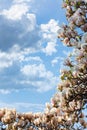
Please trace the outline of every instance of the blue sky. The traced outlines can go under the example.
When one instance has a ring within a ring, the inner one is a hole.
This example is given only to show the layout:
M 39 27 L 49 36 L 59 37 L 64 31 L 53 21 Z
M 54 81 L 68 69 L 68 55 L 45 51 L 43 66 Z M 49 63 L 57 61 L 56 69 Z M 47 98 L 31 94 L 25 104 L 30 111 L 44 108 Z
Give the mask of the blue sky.
M 0 0 L 0 55 L 0 107 L 5 107 L 16 108 L 17 110 L 18 111 L 23 112 L 32 111 L 34 112 L 39 111 L 43 111 L 44 109 L 45 103 L 50 101 L 50 99 L 55 92 L 56 90 L 57 85 L 59 81 L 59 70 L 62 65 L 62 64 L 64 57 L 66 57 L 69 50 L 68 48 L 64 48 L 60 42 L 57 38 L 57 31 L 58 31 L 60 27 L 59 26 L 64 22 L 66 22 L 64 9 L 63 11 L 61 8 L 61 4 L 62 0 L 54 0 L 56 1 L 50 0 L 7 0 Z

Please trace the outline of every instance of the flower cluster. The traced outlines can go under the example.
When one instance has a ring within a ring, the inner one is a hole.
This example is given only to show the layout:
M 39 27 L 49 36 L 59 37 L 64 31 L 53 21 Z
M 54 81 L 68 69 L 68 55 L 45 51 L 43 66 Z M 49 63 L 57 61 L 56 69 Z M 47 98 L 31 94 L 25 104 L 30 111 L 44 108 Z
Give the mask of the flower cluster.
M 50 103 L 46 103 L 46 107 L 44 112 L 42 113 L 31 113 L 33 112 L 25 113 L 18 113 L 14 110 L 6 109 L 0 109 L 0 121 L 4 123 L 1 124 L 3 130 L 53 130 L 85 130 L 86 127 L 87 129 L 87 116 L 84 112 L 85 109 L 87 109 L 87 0 L 63 0 L 63 6 L 66 10 L 66 17 L 68 21 L 68 25 L 63 25 L 60 30 L 58 34 L 58 36 L 66 46 L 73 47 L 73 51 L 71 57 L 68 57 L 65 61 L 64 65 L 67 66 L 65 70 L 61 70 L 61 82 L 59 83 L 57 88 L 58 90 L 54 96 L 52 98 Z

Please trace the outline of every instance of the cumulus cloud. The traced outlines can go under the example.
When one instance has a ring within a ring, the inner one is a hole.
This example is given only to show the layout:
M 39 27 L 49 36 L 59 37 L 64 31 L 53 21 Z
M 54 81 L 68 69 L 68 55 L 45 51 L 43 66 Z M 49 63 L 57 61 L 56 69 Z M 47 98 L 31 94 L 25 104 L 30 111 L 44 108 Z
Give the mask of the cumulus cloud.
M 11 67 L 14 63 L 18 61 L 20 63 L 22 60 L 23 62 L 24 56 L 23 51 L 21 51 L 19 46 L 15 45 L 12 49 L 11 48 L 9 52 L 6 52 L 0 51 L 0 71 L 3 71 L 3 69 Z M 14 50 L 14 51 L 13 52 L 13 50 Z
M 55 88 L 58 81 L 57 77 L 53 75 L 54 74 L 50 71 L 46 70 L 46 69 L 45 65 L 41 63 L 41 64 L 26 65 L 22 68 L 21 67 L 21 72 L 24 73 L 22 74 L 26 76 L 26 80 L 23 81 L 23 80 L 19 83 L 24 84 L 31 86 L 32 86 L 32 87 L 37 89 L 37 91 L 41 92 L 50 90 L 54 88 L 54 86 Z
M 0 71 L 4 71 L 4 69 L 7 69 L 14 66 L 15 65 L 19 64 L 19 67 L 20 69 L 22 64 L 28 64 L 26 63 L 30 64 L 33 63 L 31 64 L 38 63 L 42 63 L 43 62 L 41 58 L 38 56 L 30 56 L 30 53 L 32 53 L 28 50 L 24 50 L 22 51 L 18 45 L 16 45 L 12 47 L 8 52 L 0 51 Z
M 58 25 L 58 21 L 57 21 L 53 19 L 52 19 L 46 24 L 41 24 L 42 38 L 43 36 L 44 41 L 48 42 L 47 43 L 46 47 L 43 49 L 43 53 L 44 51 L 47 55 L 51 55 L 56 52 L 57 52 L 57 32 L 60 28 Z
M 0 14 L 4 16 L 8 19 L 13 20 L 21 20 L 22 16 L 25 15 L 28 11 L 28 6 L 26 4 L 22 4 L 18 5 L 20 4 L 15 4 L 14 6 L 13 4 L 9 10 L 5 9 L 0 13 Z
M 37 27 L 36 19 L 36 15 L 32 13 L 29 12 L 29 8 L 27 4 L 23 3 L 21 4 L 16 4 L 10 5 L 12 6 L 8 9 L 4 9 L 1 11 L 0 12 L 0 35 L 1 33 L 0 38 L 0 49 L 5 51 L 7 51 L 16 44 L 20 46 L 22 48 L 36 48 L 34 49 L 40 48 L 40 43 L 39 43 L 41 39 L 40 34 L 40 30 L 38 26 Z
M 59 22 L 53 19 L 52 19 L 46 24 L 41 24 L 41 29 L 42 29 L 44 33 L 43 37 L 44 35 L 46 39 L 48 36 L 49 36 L 49 39 L 52 38 L 48 35 L 46 37 L 45 33 L 46 31 L 49 35 L 50 32 L 50 35 L 52 33 L 56 34 L 59 28 L 58 23 Z
M 57 48 L 56 50 L 57 44 L 53 42 L 48 42 L 45 48 L 43 48 L 43 52 L 47 54 L 45 55 L 52 55 L 52 54 L 57 52 Z
M 20 46 L 22 49 L 27 47 L 32 48 L 39 48 L 39 40 L 41 39 L 39 35 L 39 28 L 34 26 L 36 25 L 32 23 L 36 23 L 34 22 L 30 22 L 34 20 L 34 16 L 33 18 L 31 14 L 31 19 L 28 18 L 30 17 L 23 19 L 21 20 L 23 21 L 19 21 L 14 23 L 13 22 L 6 19 L 2 17 L 0 17 L 1 18 L 0 23 L 0 42 L 1 40 L 0 45 L 0 49 L 3 51 L 7 51 L 16 44 Z

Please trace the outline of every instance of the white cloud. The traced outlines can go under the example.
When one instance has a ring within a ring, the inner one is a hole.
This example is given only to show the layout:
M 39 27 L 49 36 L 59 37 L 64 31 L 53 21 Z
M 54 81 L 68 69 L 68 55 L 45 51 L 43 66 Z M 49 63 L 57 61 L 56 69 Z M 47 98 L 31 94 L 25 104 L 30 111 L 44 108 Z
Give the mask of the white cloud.
M 20 82 L 22 84 L 26 84 L 30 86 L 32 86 L 36 89 L 38 90 L 36 91 L 42 92 L 50 90 L 54 88 L 54 86 L 55 88 L 58 81 L 58 78 L 56 76 L 55 77 L 51 71 L 46 70 L 45 65 L 41 63 L 41 64 L 26 65 L 22 68 L 21 67 L 21 72 L 26 76 L 25 80 Z
M 36 23 L 36 18 L 35 14 L 29 13 L 27 14 L 27 18 L 28 18 L 31 25 L 31 26 L 28 27 L 29 32 L 30 31 L 33 31 L 35 29 Z
M 22 16 L 26 14 L 28 12 L 29 8 L 26 4 L 15 4 L 14 6 L 13 4 L 9 10 L 5 9 L 0 13 L 0 14 L 4 16 L 8 19 L 13 20 L 21 20 Z
M 2 68 L 7 68 L 11 66 L 12 65 L 12 61 L 9 56 L 9 55 L 3 52 L 0 52 L 0 70 L 4 69 Z
M 20 46 L 21 49 L 29 48 L 31 50 L 40 50 L 41 46 L 41 43 L 40 30 L 36 23 L 36 17 L 35 15 L 31 13 L 27 13 L 24 17 L 21 18 L 23 19 L 16 21 L 8 20 L 7 18 L 2 15 L 2 16 L 0 15 L 0 41 L 1 41 L 0 44 L 0 50 L 4 51 L 8 51 L 11 48 L 16 44 Z
M 51 41 L 56 42 L 57 38 L 57 32 L 60 28 L 58 25 L 58 21 L 57 21 L 54 19 L 50 19 L 50 21 L 46 24 L 41 24 L 41 29 L 43 33 L 42 35 L 44 39 Z
M 32 53 L 28 50 L 21 50 L 21 49 L 18 45 L 14 45 L 8 52 L 0 51 L 0 71 L 2 71 L 6 68 L 8 68 L 12 66 L 16 63 L 16 64 L 20 64 L 20 68 L 21 68 L 21 64 L 23 63 L 26 64 L 29 63 L 27 64 L 32 63 L 42 63 L 43 62 L 41 58 L 39 57 L 41 56 L 30 56 L 30 53 Z
M 12 91 L 1 89 L 0 90 L 0 94 L 5 94 L 3 95 L 8 94 Z
M 20 49 L 28 48 L 36 50 L 38 48 L 40 48 L 40 39 L 41 41 L 40 33 L 40 29 L 37 25 L 36 20 L 36 15 L 34 13 L 30 13 L 30 4 L 29 4 L 25 2 L 23 3 L 18 4 L 16 3 L 11 5 L 8 9 L 4 9 L 1 11 L 0 12 L 0 34 L 1 32 L 0 39 L 0 49 L 6 51 L 7 51 L 11 48 L 16 44 L 20 46 L 22 48 Z
M 43 47 L 43 52 L 47 54 L 45 55 L 52 55 L 52 54 L 57 52 L 57 48 L 56 50 L 57 44 L 54 42 L 48 42 L 46 47 L 44 49 Z
M 49 33 L 53 33 L 57 34 L 58 29 L 60 29 L 60 27 L 58 25 L 58 21 L 57 21 L 53 19 L 52 19 L 46 24 L 41 24 L 41 27 L 42 31 Z
M 4 52 L 0 51 L 0 71 L 1 71 L 6 68 L 11 67 L 14 63 L 18 61 L 19 63 L 24 60 L 24 56 L 23 51 L 21 51 L 19 47 L 15 45 L 12 49 L 9 50 L 9 52 Z M 14 51 L 13 52 L 13 50 L 14 50 Z
M 43 40 L 47 42 L 47 46 L 43 49 L 43 53 L 44 51 L 47 55 L 51 55 L 56 52 L 57 52 L 57 48 L 56 50 L 57 46 L 57 32 L 60 28 L 58 25 L 58 21 L 57 21 L 53 19 L 52 19 L 46 24 L 41 24 L 41 26 L 42 36 Z
M 58 63 L 59 64 L 62 62 L 59 62 L 64 60 L 64 58 L 62 57 L 55 57 L 51 62 L 52 66 L 53 66 Z
M 32 62 L 32 60 L 34 64 L 34 60 L 36 62 L 42 63 L 40 62 L 43 62 L 41 58 L 38 56 L 33 56 L 35 57 L 31 56 L 26 57 L 24 58 L 24 62 Z
M 33 77 L 37 77 L 38 74 L 40 78 L 41 77 L 47 76 L 45 66 L 43 64 L 39 64 L 39 65 L 34 64 L 32 65 L 25 65 L 21 70 L 21 71 L 24 75 L 29 76 L 35 78 Z

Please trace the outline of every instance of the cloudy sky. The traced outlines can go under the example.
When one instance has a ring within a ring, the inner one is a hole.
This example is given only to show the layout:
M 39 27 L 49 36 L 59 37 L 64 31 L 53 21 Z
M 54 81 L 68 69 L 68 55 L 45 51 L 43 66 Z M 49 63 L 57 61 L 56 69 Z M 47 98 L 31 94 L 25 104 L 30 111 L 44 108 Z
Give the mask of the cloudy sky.
M 45 103 L 50 101 L 51 96 L 55 93 L 57 85 L 59 81 L 59 70 L 62 65 L 62 64 L 64 57 L 66 57 L 68 49 L 63 47 L 59 40 L 57 38 L 57 31 L 59 30 L 60 26 L 64 21 L 65 23 L 65 15 L 64 17 L 65 12 L 61 9 L 61 4 L 62 0 L 23 0 L 0 0 L 0 107 L 8 107 L 12 108 L 16 107 L 17 111 L 23 112 L 30 111 L 36 112 L 37 111 L 43 111 L 44 109 Z

